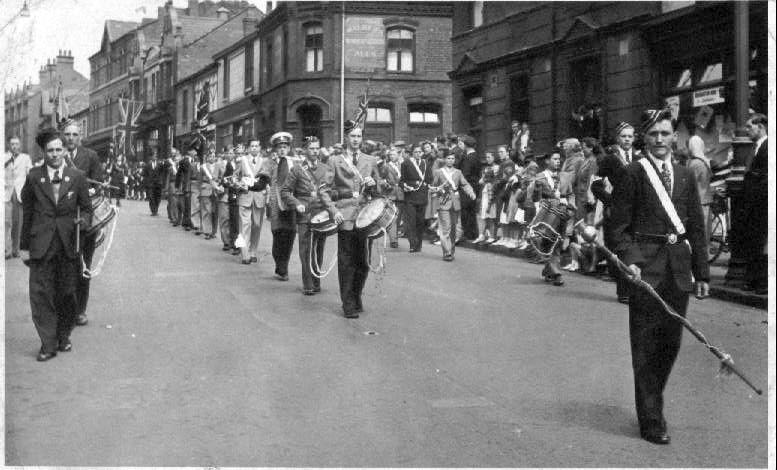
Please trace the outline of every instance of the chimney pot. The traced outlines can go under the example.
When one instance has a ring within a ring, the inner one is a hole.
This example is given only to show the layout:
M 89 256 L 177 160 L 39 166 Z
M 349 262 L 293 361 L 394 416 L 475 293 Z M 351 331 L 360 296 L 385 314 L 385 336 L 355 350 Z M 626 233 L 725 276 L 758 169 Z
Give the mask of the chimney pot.
M 221 20 L 225 21 L 228 19 L 229 15 L 229 10 L 226 8 L 222 6 L 217 11 L 217 18 Z
M 273 2 L 271 1 L 267 1 L 266 4 L 266 13 L 269 13 L 273 8 Z

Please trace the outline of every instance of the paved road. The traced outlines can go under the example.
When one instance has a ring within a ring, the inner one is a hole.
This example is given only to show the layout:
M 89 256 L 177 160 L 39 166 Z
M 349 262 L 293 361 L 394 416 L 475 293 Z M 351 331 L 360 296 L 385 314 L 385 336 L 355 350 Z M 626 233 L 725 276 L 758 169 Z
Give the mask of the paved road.
M 718 379 L 716 360 L 688 334 L 668 387 L 666 409 L 673 441 L 670 446 L 657 447 L 639 439 L 634 411 L 626 309 L 613 300 L 614 285 L 572 275 L 563 289 L 546 286 L 539 278 L 539 268 L 520 260 L 461 249 L 454 264 L 441 262 L 438 247 L 426 246 L 420 255 L 408 255 L 406 241 L 390 253 L 386 275 L 371 275 L 366 288 L 366 312 L 358 321 L 341 318 L 336 273 L 325 279 L 321 296 L 305 297 L 300 294 L 298 258 L 293 258 L 290 283 L 272 280 L 272 257 L 266 256 L 258 265 L 244 266 L 220 250 L 220 244 L 170 227 L 164 217 L 151 218 L 143 202 L 125 202 L 116 239 L 102 275 L 93 281 L 89 325 L 73 332 L 74 351 L 42 364 L 34 360 L 40 343 L 32 326 L 27 295 L 27 270 L 17 259 L 6 262 L 6 464 L 81 466 L 444 466 L 767 467 L 767 398 L 755 396 L 736 379 Z M 767 312 L 715 300 L 691 303 L 689 317 L 712 341 L 724 347 L 763 388 L 767 384 Z M 269 252 L 269 230 L 262 235 L 261 250 Z

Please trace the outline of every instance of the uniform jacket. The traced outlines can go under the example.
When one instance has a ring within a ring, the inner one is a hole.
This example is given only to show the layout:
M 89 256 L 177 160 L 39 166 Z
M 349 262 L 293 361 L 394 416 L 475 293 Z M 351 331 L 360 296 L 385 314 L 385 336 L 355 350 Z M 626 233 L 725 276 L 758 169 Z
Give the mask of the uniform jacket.
M 293 160 L 288 156 L 284 158 L 266 158 L 259 173 L 264 179 L 269 178 L 269 184 L 266 189 L 267 193 L 267 216 L 270 218 L 272 230 L 287 229 L 296 230 L 296 210 L 292 207 L 287 207 L 280 197 L 281 187 L 285 182 L 290 170 L 294 165 Z
M 236 160 L 238 167 L 238 173 L 245 184 L 251 188 L 260 174 L 264 174 L 269 177 L 272 171 L 268 162 L 272 162 L 272 158 L 263 157 L 260 155 L 256 157 L 256 164 L 253 163 L 253 158 L 249 153 Z M 268 189 L 263 189 L 258 191 L 249 190 L 247 193 L 242 193 L 238 195 L 238 205 L 245 207 L 251 207 L 252 205 L 258 208 L 264 208 L 267 202 Z
M 418 165 L 420 172 L 416 169 L 412 157 L 404 160 L 400 166 L 400 184 L 415 188 L 420 184 L 420 189 L 413 191 L 404 190 L 404 202 L 415 205 L 426 205 L 428 202 L 428 184 L 432 183 L 433 175 L 432 165 L 423 158 L 419 159 Z
M 668 269 L 680 290 L 691 292 L 693 288 L 691 273 L 698 280 L 709 281 L 709 272 L 703 215 L 693 174 L 684 166 L 673 165 L 673 181 L 671 199 L 676 211 L 686 230 L 688 243 L 683 241 L 673 244 L 641 238 L 634 234 L 668 234 L 676 232 L 641 164 L 633 162 L 624 170 L 623 183 L 615 186 L 613 194 L 610 235 L 617 253 L 626 265 L 635 264 L 641 268 L 643 279 L 655 287 L 662 281 Z M 654 166 L 660 178 L 660 171 Z
M 21 192 L 26 180 L 26 176 L 32 167 L 32 163 L 29 155 L 22 153 L 18 154 L 12 161 L 10 152 L 5 154 L 5 183 L 4 202 L 10 201 L 13 193 L 16 192 L 17 197 L 20 201 Z
M 172 158 L 167 158 L 162 162 L 163 184 L 165 188 L 169 191 L 175 192 L 175 186 L 177 169 L 177 165 Z
M 401 168 L 399 163 L 387 162 L 380 166 L 380 172 L 385 184 L 384 196 L 393 201 L 400 201 L 404 200 L 404 193 L 399 183 L 401 175 Z
M 446 202 L 441 202 L 442 194 L 438 193 L 434 194 L 438 205 L 438 210 L 450 210 L 461 211 L 460 196 L 460 191 L 465 190 L 464 188 L 468 188 L 473 191 L 475 191 L 463 176 L 462 172 L 458 169 L 452 167 L 450 178 L 454 182 L 453 192 Z M 448 179 L 444 174 L 445 168 L 435 169 L 432 186 L 441 186 L 446 184 L 450 185 Z
M 179 161 L 177 171 L 175 175 L 175 187 L 180 192 L 187 193 L 191 193 L 191 175 L 193 164 L 190 157 L 186 156 Z
M 70 167 L 63 167 L 58 199 L 55 203 L 54 190 L 48 175 L 47 165 L 31 169 L 29 173 L 22 191 L 23 221 L 20 242 L 21 249 L 30 251 L 30 259 L 35 260 L 42 259 L 51 245 L 54 236 L 59 236 L 68 258 L 76 258 L 75 237 L 77 208 L 80 208 L 81 218 L 87 223 L 91 221 L 92 208 L 88 191 L 88 185 L 83 172 Z M 81 229 L 87 228 L 85 223 Z M 81 244 L 85 237 L 81 236 Z
M 595 182 L 591 189 L 595 197 L 601 201 L 608 208 L 612 201 L 612 194 L 607 189 L 603 180 L 605 178 L 608 180 L 610 185 L 614 188 L 620 185 L 624 178 L 624 170 L 628 164 L 623 154 L 623 150 L 618 146 L 612 146 L 607 148 L 605 154 L 598 164 L 598 176 L 603 179 Z M 632 148 L 632 162 L 637 160 L 642 157 L 640 152 Z
M 200 166 L 200 180 L 199 197 L 211 197 L 214 193 L 214 180 L 216 176 L 217 166 L 215 163 L 205 163 Z
M 556 199 L 555 192 L 559 188 L 560 171 L 558 177 L 554 178 L 551 176 L 552 185 L 549 183 L 546 175 L 551 174 L 550 170 L 545 170 L 545 171 L 538 173 L 535 180 L 535 198 L 539 200 L 544 199 Z
M 294 166 L 289 172 L 281 188 L 281 199 L 287 208 L 296 210 L 297 205 L 305 205 L 305 212 L 301 214 L 297 211 L 297 223 L 307 223 L 312 215 L 324 209 L 329 211 L 330 217 L 334 217 L 336 210 L 329 194 L 334 174 L 330 167 L 326 164 L 319 162 L 313 168 L 306 160 L 300 164 Z
M 365 190 L 371 196 L 378 196 L 385 185 L 379 173 L 377 158 L 360 152 L 357 155 L 356 169 L 358 174 L 353 171 L 350 164 L 344 160 L 349 157 L 344 154 L 331 156 L 328 162 L 334 174 L 331 194 L 337 208 L 345 219 L 340 228 L 346 230 L 352 230 L 360 207 L 366 200 L 363 193 L 363 178 L 369 176 L 375 180 L 376 185 Z M 358 197 L 353 197 L 355 192 Z
M 102 169 L 98 155 L 94 150 L 81 146 L 77 146 L 75 150 L 75 156 L 72 161 L 76 168 L 84 172 L 86 177 L 98 181 L 103 181 Z M 66 154 L 65 161 L 70 165 L 69 159 L 70 157 Z

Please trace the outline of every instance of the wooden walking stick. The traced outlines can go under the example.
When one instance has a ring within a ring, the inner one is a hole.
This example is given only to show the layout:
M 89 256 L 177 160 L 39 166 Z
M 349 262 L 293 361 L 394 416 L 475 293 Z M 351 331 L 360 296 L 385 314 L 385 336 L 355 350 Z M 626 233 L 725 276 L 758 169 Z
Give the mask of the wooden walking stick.
M 721 364 L 721 371 L 727 373 L 733 373 L 737 376 L 754 391 L 759 395 L 762 395 L 762 390 L 758 388 L 735 366 L 731 355 L 711 344 L 709 342 L 700 330 L 696 329 L 686 318 L 680 315 L 670 306 L 663 300 L 650 284 L 641 279 L 635 280 L 633 279 L 634 272 L 627 266 L 610 250 L 597 240 L 597 229 L 590 225 L 584 227 L 580 233 L 582 237 L 586 242 L 595 244 L 605 255 L 608 259 L 616 265 L 621 272 L 628 275 L 627 277 L 632 283 L 648 292 L 662 307 L 667 314 L 679 322 L 699 341 L 706 346 L 708 350 L 720 360 Z

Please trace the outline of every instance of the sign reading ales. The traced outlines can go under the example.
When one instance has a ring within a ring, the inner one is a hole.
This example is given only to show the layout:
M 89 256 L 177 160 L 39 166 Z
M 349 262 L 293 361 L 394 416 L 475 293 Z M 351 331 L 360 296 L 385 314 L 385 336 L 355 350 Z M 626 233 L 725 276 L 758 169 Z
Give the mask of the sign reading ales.
M 385 33 L 382 17 L 355 16 L 345 18 L 345 48 L 344 53 L 346 70 L 350 72 L 363 72 L 370 73 L 377 69 L 385 69 Z

